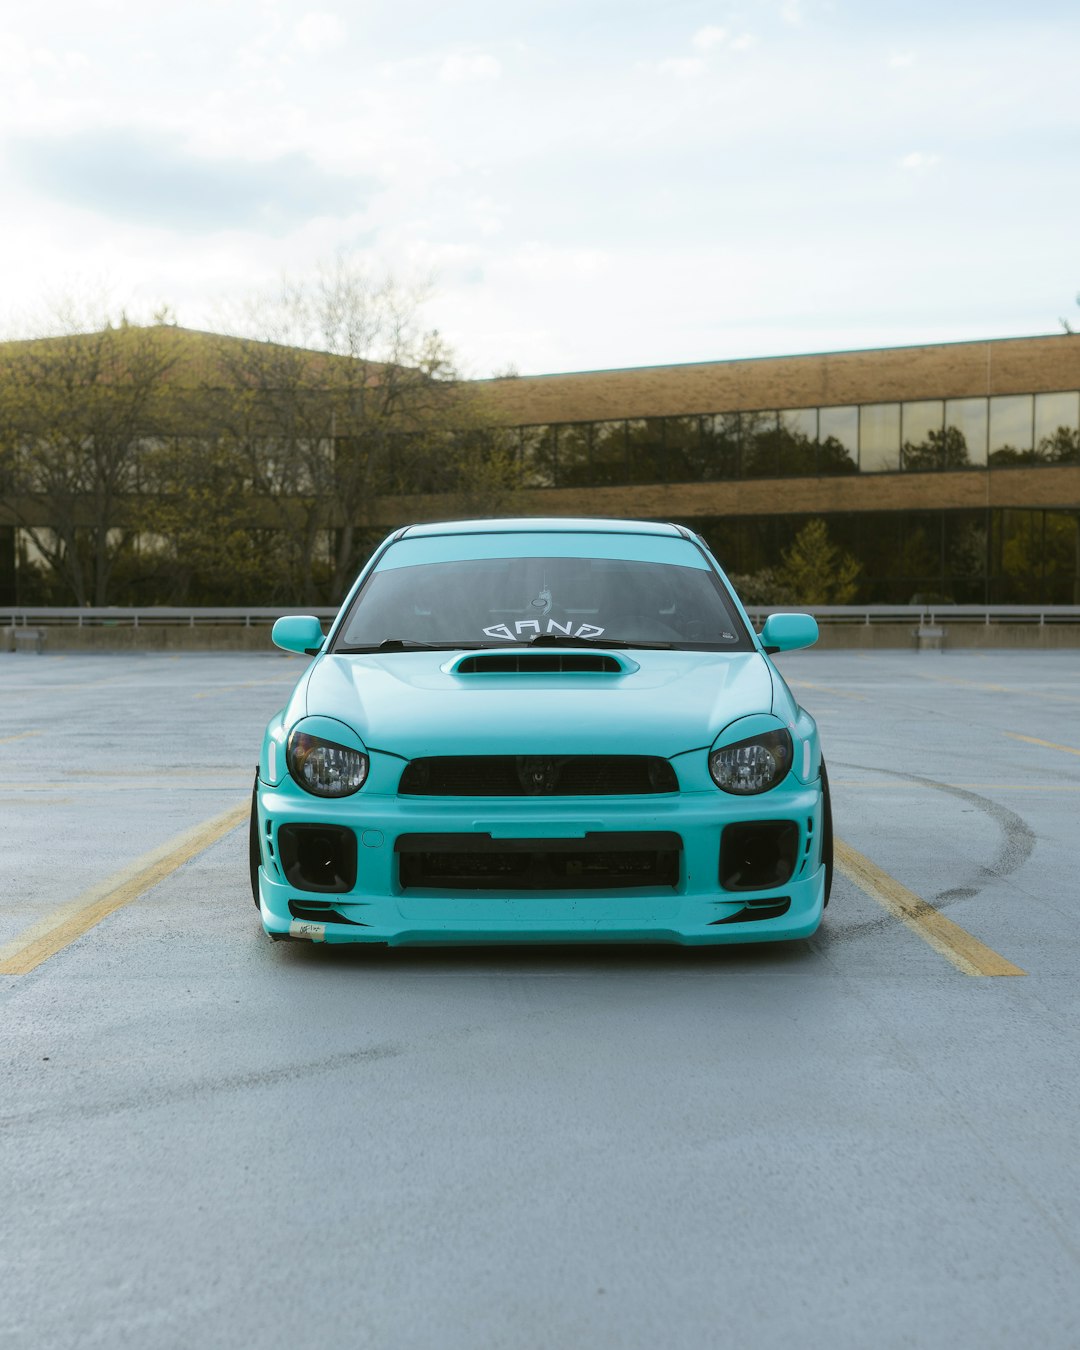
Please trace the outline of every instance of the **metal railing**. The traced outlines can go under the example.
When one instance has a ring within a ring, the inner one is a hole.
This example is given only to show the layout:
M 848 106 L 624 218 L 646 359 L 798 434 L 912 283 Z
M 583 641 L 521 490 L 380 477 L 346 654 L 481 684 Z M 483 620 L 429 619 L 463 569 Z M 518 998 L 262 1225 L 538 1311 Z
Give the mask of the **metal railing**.
M 926 626 L 957 623 L 966 624 L 1033 624 L 1041 626 L 1052 624 L 1080 624 L 1080 606 L 970 605 L 925 604 L 921 605 L 811 606 L 747 606 L 747 612 L 755 624 L 760 624 L 771 613 L 794 611 L 810 613 L 822 623 L 860 624 L 864 625 L 905 623 Z
M 99 627 L 186 626 L 226 625 L 246 627 L 269 626 L 279 617 L 300 612 L 311 614 L 327 622 L 336 617 L 339 607 L 309 607 L 295 605 L 288 607 L 60 607 L 25 607 L 0 609 L 0 627 L 53 626 Z
M 82 627 L 203 626 L 228 625 L 250 628 L 270 625 L 280 616 L 302 612 L 311 614 L 326 622 L 335 619 L 339 608 L 296 605 L 285 607 L 24 607 L 0 609 L 0 627 L 26 627 L 69 626 Z M 980 605 L 909 605 L 809 606 L 788 605 L 782 606 L 746 606 L 749 616 L 758 626 L 770 613 L 795 611 L 810 613 L 821 622 L 865 625 L 906 623 L 920 626 L 957 623 L 968 624 L 1080 624 L 1080 606 Z

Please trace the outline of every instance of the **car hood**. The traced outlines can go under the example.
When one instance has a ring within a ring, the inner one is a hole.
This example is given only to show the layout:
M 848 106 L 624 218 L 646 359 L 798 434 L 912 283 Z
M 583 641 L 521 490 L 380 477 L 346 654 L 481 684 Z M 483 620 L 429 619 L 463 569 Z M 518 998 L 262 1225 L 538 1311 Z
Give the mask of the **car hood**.
M 670 756 L 708 745 L 733 719 L 773 709 L 773 680 L 768 661 L 761 654 L 633 650 L 625 672 L 617 674 L 548 673 L 466 674 L 453 670 L 452 652 L 406 652 L 381 655 L 328 655 L 314 661 L 289 710 L 290 723 L 303 713 L 333 717 L 351 726 L 369 747 L 412 758 L 420 755 L 626 753 Z

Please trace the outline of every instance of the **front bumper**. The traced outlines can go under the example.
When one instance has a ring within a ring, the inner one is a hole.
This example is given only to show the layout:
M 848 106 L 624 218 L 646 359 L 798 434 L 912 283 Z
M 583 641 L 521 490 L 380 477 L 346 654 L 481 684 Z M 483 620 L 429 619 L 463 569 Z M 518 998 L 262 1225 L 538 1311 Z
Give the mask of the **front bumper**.
M 409 945 L 576 942 L 666 942 L 697 946 L 808 938 L 821 922 L 825 878 L 820 858 L 821 801 L 820 784 L 786 783 L 761 797 L 737 798 L 709 791 L 667 796 L 503 799 L 394 797 L 361 792 L 343 801 L 329 802 L 304 794 L 287 780 L 278 787 L 258 784 L 258 827 L 262 850 L 259 884 L 262 921 L 269 935 L 338 943 Z M 682 843 L 677 879 L 673 884 L 600 889 L 454 890 L 402 885 L 398 836 L 471 835 L 500 840 L 575 840 L 635 832 L 676 834 Z M 792 820 L 800 832 L 794 871 L 785 884 L 752 891 L 724 891 L 719 882 L 720 833 L 730 823 L 762 821 Z M 356 885 L 345 894 L 322 894 L 288 884 L 281 866 L 277 831 L 289 824 L 345 826 L 357 835 Z

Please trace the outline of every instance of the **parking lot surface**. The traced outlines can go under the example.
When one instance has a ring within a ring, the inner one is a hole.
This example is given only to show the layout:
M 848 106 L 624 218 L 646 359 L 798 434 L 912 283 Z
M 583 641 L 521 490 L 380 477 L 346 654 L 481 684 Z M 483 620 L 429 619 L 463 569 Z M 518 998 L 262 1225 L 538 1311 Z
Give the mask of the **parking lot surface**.
M 0 877 L 0 1038 L 0 1344 L 7 1350 L 56 1347 L 622 1347 L 1075 1347 L 1080 1344 L 1078 823 L 1080 819 L 1080 652 L 809 652 L 779 658 L 787 680 L 821 725 L 843 862 L 823 929 L 807 942 L 709 950 L 659 947 L 348 950 L 267 941 L 250 898 L 244 817 L 262 728 L 303 668 L 284 656 L 0 656 Z M 963 950 L 989 951 L 996 974 L 968 974 Z

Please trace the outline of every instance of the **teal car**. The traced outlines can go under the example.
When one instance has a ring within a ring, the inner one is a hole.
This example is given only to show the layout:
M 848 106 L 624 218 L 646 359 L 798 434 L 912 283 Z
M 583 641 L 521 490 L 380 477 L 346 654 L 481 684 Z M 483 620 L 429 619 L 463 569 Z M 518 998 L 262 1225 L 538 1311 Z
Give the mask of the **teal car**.
M 331 943 L 667 942 L 706 945 L 809 937 L 819 925 L 832 878 L 832 832 L 827 780 L 814 720 L 796 701 L 770 657 L 815 642 L 818 626 L 808 614 L 772 614 L 758 634 L 705 542 L 679 525 L 604 519 L 478 520 L 407 526 L 390 535 L 368 561 L 325 638 L 315 616 L 279 618 L 272 633 L 277 646 L 312 658 L 285 707 L 266 729 L 254 788 L 250 832 L 250 868 L 254 897 L 269 937 Z

